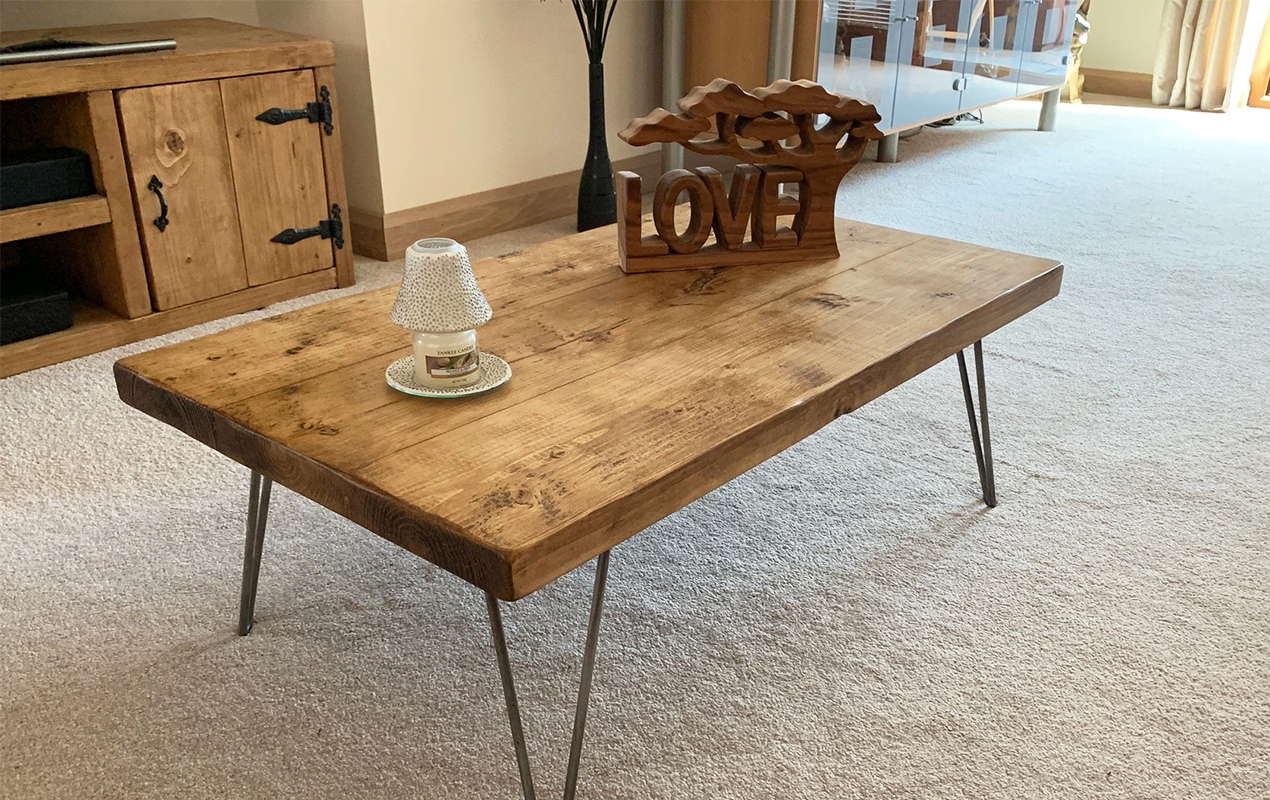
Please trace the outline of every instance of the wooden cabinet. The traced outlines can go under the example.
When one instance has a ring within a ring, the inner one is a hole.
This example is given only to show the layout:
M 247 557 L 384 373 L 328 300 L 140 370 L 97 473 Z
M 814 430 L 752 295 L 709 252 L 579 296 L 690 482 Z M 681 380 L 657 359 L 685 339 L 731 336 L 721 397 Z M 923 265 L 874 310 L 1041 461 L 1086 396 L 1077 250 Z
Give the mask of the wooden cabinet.
M 164 310 L 240 290 L 248 286 L 237 201 L 218 80 L 122 90 L 116 96 L 154 309 Z
M 176 51 L 0 66 L 0 97 L 5 151 L 40 144 L 79 148 L 91 154 L 97 195 L 3 212 L 3 269 L 37 269 L 56 276 L 72 292 L 73 328 L 0 347 L 0 377 L 323 289 L 353 283 L 351 243 L 343 224 L 347 214 L 333 69 L 334 49 L 329 41 L 209 19 L 198 19 L 38 31 L 0 31 L 0 43 L 6 46 L 50 37 L 107 43 L 169 38 L 177 40 Z
M 324 100 L 310 69 L 233 78 L 128 89 L 116 93 L 153 300 L 156 310 L 168 309 L 246 288 L 333 267 L 335 242 L 319 234 L 288 243 L 273 240 L 284 230 L 311 228 L 332 217 L 323 166 L 324 110 L 316 123 L 297 113 L 312 104 L 329 108 L 329 96 Z M 271 109 L 276 109 L 273 123 L 259 118 Z
M 271 240 L 284 229 L 310 227 L 331 216 L 323 168 L 322 147 L 323 125 L 297 119 L 274 126 L 256 118 L 270 108 L 301 109 L 320 100 L 322 86 L 315 86 L 312 70 L 304 70 L 220 80 L 226 132 L 238 204 L 248 283 L 253 286 L 330 267 L 333 263 L 332 241 L 313 236 L 288 245 Z

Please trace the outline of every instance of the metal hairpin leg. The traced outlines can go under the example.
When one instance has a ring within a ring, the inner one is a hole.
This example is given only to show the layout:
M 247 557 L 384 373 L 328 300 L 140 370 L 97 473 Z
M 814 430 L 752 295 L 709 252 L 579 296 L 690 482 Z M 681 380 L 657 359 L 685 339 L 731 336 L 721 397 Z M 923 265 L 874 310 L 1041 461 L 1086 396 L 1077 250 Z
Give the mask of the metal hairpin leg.
M 238 634 L 243 637 L 250 632 L 253 623 L 254 607 L 271 491 L 272 480 L 253 470 L 251 476 L 242 580 Z
M 574 800 L 576 789 L 586 720 L 610 557 L 610 552 L 605 552 L 598 557 L 581 677 L 564 792 L 564 800 Z M 522 791 L 525 800 L 532 800 L 536 798 L 508 651 L 502 623 L 499 600 L 487 591 L 486 601 L 493 636 L 520 776 Z
M 957 356 L 958 364 L 984 500 L 989 507 L 996 507 L 997 503 L 991 446 L 984 369 L 984 359 L 981 340 L 974 343 L 980 422 L 977 422 L 964 351 L 958 351 Z M 982 442 L 980 438 L 980 423 L 982 427 Z

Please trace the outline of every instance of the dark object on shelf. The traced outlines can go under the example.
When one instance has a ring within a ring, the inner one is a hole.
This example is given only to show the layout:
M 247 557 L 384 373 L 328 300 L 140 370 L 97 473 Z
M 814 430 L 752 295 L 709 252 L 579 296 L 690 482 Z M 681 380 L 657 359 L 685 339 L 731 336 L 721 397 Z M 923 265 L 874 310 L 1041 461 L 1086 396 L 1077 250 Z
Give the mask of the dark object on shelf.
M 98 43 L 52 39 L 40 39 L 0 48 L 0 65 L 59 60 L 172 50 L 176 49 L 177 43 L 172 39 L 164 39 L 104 44 Z
M 614 223 L 616 219 L 616 196 L 612 166 L 607 147 L 604 108 L 604 83 L 602 57 L 616 0 L 574 0 L 574 8 L 583 33 L 589 64 L 590 137 L 579 188 L 577 219 L 577 231 L 583 231 Z
M 96 192 L 91 162 L 87 154 L 76 149 L 39 147 L 4 155 L 0 164 L 0 209 L 8 209 L 90 195 Z
M 62 288 L 35 277 L 22 274 L 6 274 L 0 281 L 0 344 L 7 344 L 70 328 L 73 323 L 71 306 L 68 293 Z

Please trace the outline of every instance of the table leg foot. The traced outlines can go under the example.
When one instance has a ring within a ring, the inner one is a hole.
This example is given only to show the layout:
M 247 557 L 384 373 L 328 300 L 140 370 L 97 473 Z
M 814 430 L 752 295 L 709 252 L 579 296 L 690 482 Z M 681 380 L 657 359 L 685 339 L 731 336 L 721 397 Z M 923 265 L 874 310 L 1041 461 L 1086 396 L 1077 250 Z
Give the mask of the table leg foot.
M 1042 96 L 1042 105 L 1038 125 L 1038 131 L 1051 132 L 1055 130 L 1057 113 L 1060 101 L 1061 87 L 1045 92 Z
M 880 163 L 896 163 L 898 159 L 898 145 L 899 137 L 898 133 L 892 133 L 887 135 L 878 141 L 876 161 Z
M 250 631 L 253 623 L 254 609 L 272 483 L 271 479 L 253 470 L 251 476 L 246 532 L 238 630 L 238 636 L 246 636 Z
M 577 782 L 587 713 L 603 606 L 610 556 L 610 550 L 598 556 L 581 676 L 563 800 L 574 800 Z
M 575 800 L 583 740 L 603 606 L 610 556 L 608 551 L 598 557 L 577 703 L 563 800 Z M 536 800 L 524 733 L 498 599 L 487 591 L 486 602 L 520 777 L 523 796 L 527 800 Z
M 981 340 L 974 343 L 979 413 L 976 421 L 975 401 L 972 394 L 964 350 L 957 353 L 958 364 L 967 411 L 984 501 L 990 507 L 997 507 L 997 502 L 990 437 L 989 419 L 986 398 L 986 387 L 984 371 L 984 357 Z M 982 440 L 980 434 L 980 424 L 982 428 Z

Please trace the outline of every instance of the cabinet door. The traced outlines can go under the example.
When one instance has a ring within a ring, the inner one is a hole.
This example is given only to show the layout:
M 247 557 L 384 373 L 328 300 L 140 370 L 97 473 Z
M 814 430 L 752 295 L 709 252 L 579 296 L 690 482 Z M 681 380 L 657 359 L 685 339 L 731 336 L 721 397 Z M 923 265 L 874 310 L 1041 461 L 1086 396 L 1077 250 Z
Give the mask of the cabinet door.
M 955 115 L 961 107 L 961 91 L 968 44 L 971 35 L 967 30 L 970 16 L 964 8 L 971 0 L 905 0 L 896 5 L 905 21 L 901 37 L 893 123 L 895 127 L 916 125 Z
M 1076 15 L 1079 5 L 1078 0 L 1022 0 L 1025 9 L 1021 32 L 1022 65 L 1019 92 L 1024 94 L 1058 86 L 1065 82 Z
M 965 58 L 961 71 L 964 78 L 961 109 L 972 109 L 1014 97 L 1017 95 L 1022 57 L 1023 26 L 1027 13 L 1025 4 L 1029 0 L 977 0 L 972 4 L 963 4 L 963 12 L 967 15 L 964 27 L 970 32 Z
M 904 20 L 900 13 L 902 2 L 887 0 L 825 0 L 823 6 L 817 80 L 830 91 L 874 104 L 882 118 L 879 128 L 885 130 L 891 127 L 900 44 L 900 34 Z
M 308 229 L 331 216 L 327 201 L 322 149 L 323 126 L 302 118 L 273 125 L 255 118 L 270 108 L 302 109 L 316 100 L 312 70 L 300 70 L 220 80 L 220 90 L 224 108 L 224 122 L 233 169 L 248 279 L 253 286 L 332 267 L 335 261 L 331 241 L 314 236 L 289 245 L 270 241 L 276 235 L 287 228 Z
M 227 144 L 218 81 L 204 81 L 121 90 L 116 95 L 154 308 L 162 310 L 233 292 L 248 287 L 232 172 Z M 161 215 L 160 192 L 167 207 L 166 224 L 161 228 L 155 222 Z

